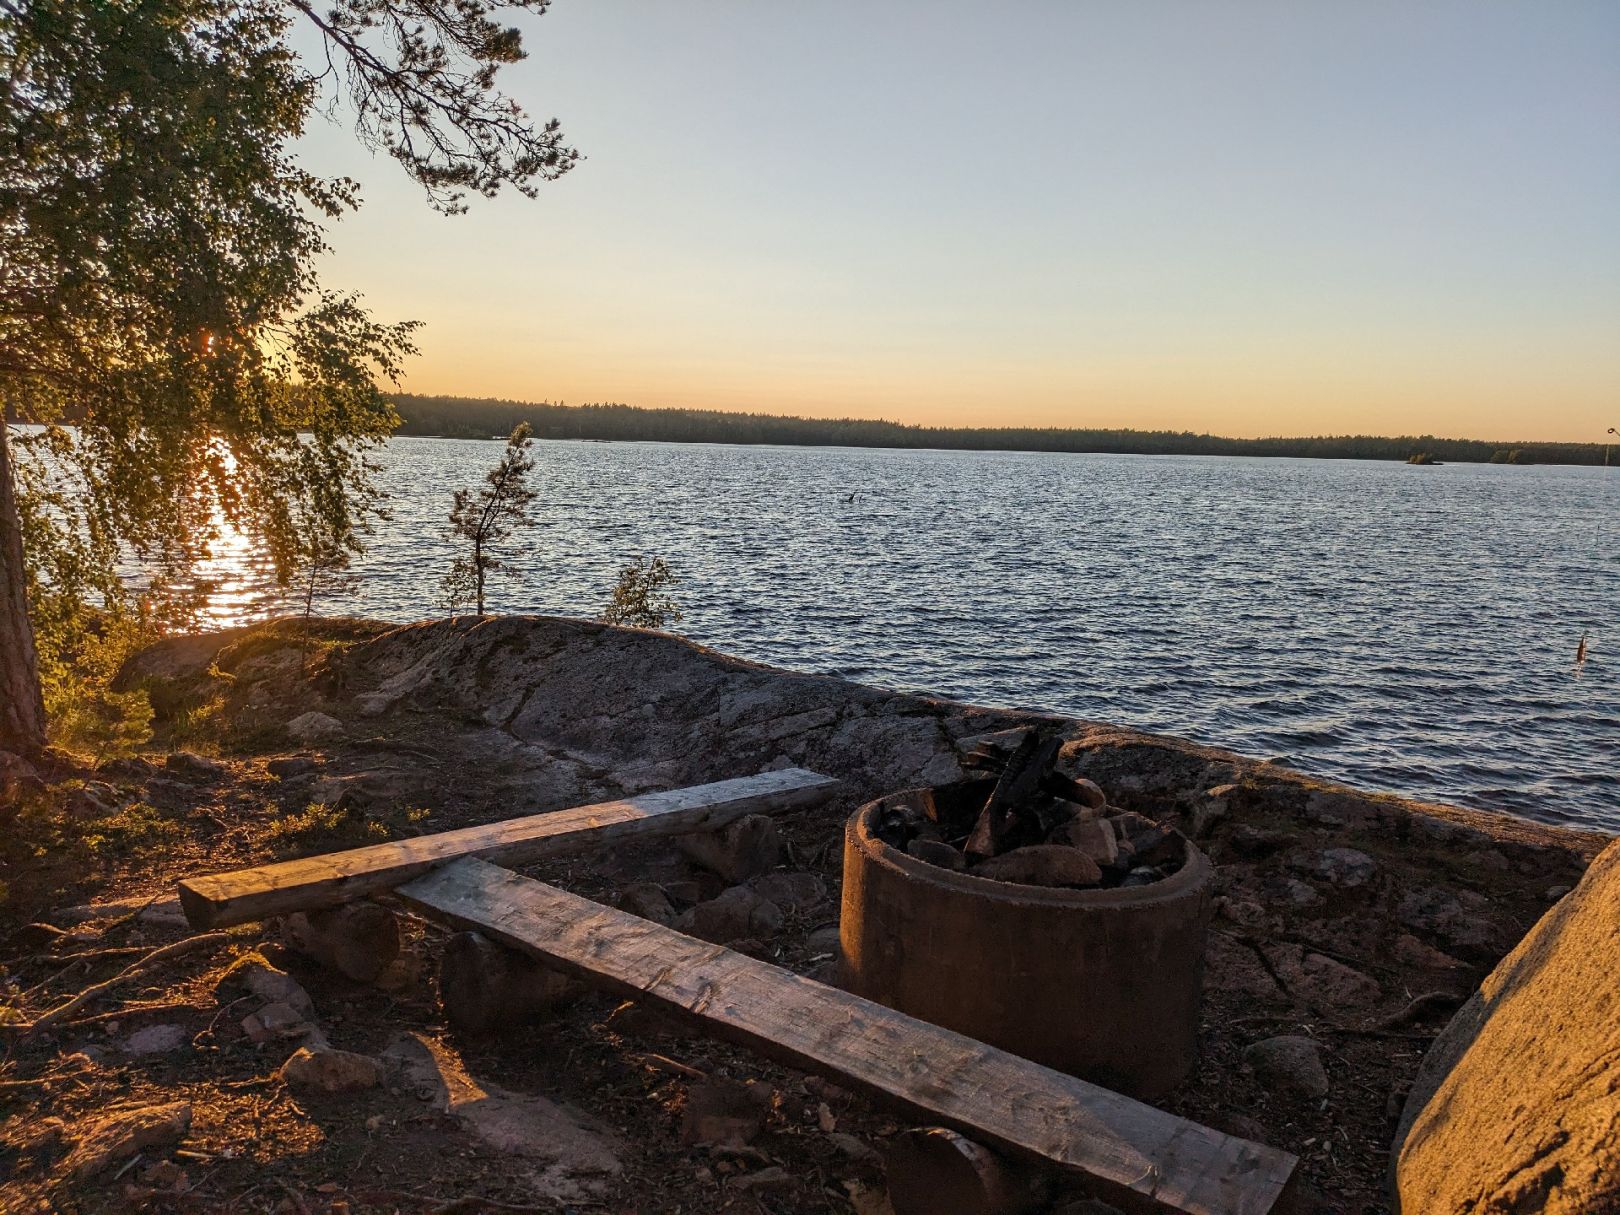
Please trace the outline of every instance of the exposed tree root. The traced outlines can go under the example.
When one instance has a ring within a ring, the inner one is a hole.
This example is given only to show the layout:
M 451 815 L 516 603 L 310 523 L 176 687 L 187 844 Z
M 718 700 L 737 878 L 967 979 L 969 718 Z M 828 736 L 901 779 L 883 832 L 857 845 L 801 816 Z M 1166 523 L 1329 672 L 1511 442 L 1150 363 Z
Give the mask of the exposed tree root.
M 229 932 L 215 932 L 187 938 L 150 951 L 107 980 L 89 987 L 30 1022 L 0 1027 L 10 1034 L 24 1036 L 47 1029 L 65 1020 L 87 1004 L 156 963 L 204 948 L 218 947 L 232 939 Z

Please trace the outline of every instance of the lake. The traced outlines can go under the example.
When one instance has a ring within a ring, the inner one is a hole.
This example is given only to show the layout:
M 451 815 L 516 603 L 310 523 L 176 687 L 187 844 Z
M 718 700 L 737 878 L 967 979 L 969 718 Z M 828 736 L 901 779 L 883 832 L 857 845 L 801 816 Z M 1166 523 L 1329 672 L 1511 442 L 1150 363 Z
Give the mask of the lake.
M 988 704 L 1033 707 L 1171 733 L 1368 788 L 1616 830 L 1620 819 L 1620 469 L 1387 463 L 1220 457 L 1160 457 L 541 441 L 538 451 L 539 525 L 520 536 L 491 588 L 490 610 L 593 616 L 602 609 L 620 564 L 632 555 L 662 556 L 676 569 L 685 636 L 729 653 L 771 664 Z M 501 451 L 499 442 L 396 438 L 383 457 L 392 513 L 357 566 L 358 585 L 321 601 L 317 610 L 407 621 L 443 612 L 437 585 L 454 552 L 444 527 L 453 489 L 476 484 Z M 220 562 L 216 619 L 237 619 L 269 609 L 249 553 L 238 549 Z M 1590 630 L 1588 661 L 1578 671 L 1573 660 L 1583 631 Z

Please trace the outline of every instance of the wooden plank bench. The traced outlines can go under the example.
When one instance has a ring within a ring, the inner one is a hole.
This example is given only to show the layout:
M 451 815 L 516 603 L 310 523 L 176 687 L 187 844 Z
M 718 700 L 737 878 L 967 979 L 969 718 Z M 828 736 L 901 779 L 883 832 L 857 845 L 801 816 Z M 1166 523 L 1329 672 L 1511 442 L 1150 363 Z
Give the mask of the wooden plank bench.
M 645 1000 L 714 1034 L 883 1098 L 927 1122 L 947 1126 L 1019 1156 L 1036 1157 L 1189 1215 L 1261 1215 L 1274 1210 L 1298 1162 L 1290 1154 L 1215 1131 L 834 988 L 468 857 L 398 887 L 397 896 L 438 919 L 473 930 L 609 991 Z
M 622 840 L 718 829 L 748 814 L 779 812 L 815 804 L 828 798 L 839 783 L 835 779 L 803 769 L 791 768 L 685 788 L 658 792 L 284 862 L 180 881 L 179 898 L 188 921 L 196 929 L 211 929 L 335 905 L 398 886 L 452 859 L 471 856 L 515 866 Z

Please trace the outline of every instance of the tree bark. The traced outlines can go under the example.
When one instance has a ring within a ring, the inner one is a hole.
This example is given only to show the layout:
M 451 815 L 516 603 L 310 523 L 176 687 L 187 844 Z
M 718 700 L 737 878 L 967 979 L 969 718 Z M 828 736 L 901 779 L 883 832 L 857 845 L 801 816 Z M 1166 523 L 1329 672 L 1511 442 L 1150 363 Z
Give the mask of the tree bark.
M 32 758 L 45 747 L 45 719 L 32 625 L 29 617 L 21 525 L 15 491 L 8 426 L 0 417 L 0 748 Z

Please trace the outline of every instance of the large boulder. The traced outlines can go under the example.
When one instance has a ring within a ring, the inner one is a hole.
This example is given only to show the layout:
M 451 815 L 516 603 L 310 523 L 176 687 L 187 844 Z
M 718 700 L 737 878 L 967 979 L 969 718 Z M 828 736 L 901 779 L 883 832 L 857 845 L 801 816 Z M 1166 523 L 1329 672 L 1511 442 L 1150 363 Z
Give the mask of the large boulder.
M 1392 1186 L 1399 1215 L 1529 1215 L 1597 1215 L 1620 1210 L 1620 904 L 1620 848 L 1618 841 L 1598 856 L 1579 885 L 1546 914 L 1485 981 L 1432 1046 L 1409 1096 L 1393 1145 Z

